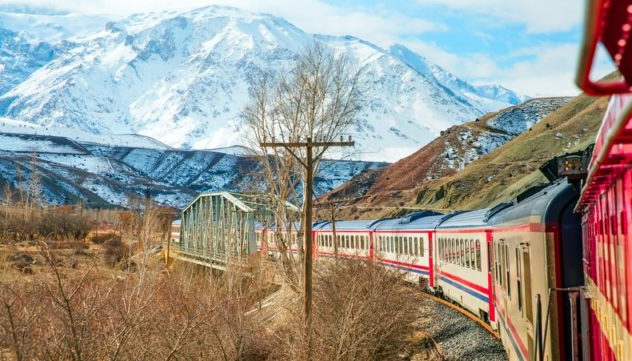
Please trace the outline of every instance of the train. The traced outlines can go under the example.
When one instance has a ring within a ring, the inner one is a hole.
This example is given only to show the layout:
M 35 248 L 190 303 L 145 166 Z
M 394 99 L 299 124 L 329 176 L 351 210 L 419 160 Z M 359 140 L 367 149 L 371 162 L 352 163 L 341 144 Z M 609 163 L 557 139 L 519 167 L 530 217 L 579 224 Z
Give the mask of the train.
M 579 197 L 578 187 L 564 178 L 548 186 L 529 190 L 510 203 L 503 203 L 491 208 L 446 214 L 423 211 L 400 217 L 349 221 L 321 221 L 313 224 L 313 254 L 316 259 L 326 259 L 334 257 L 361 259 L 403 272 L 406 279 L 457 304 L 497 330 L 510 360 L 549 360 L 572 359 L 581 345 L 581 330 L 578 322 L 579 312 L 573 298 L 565 297 L 567 293 L 575 294 L 583 284 L 581 218 L 573 210 Z M 261 226 L 257 228 L 259 251 L 274 256 L 280 251 L 274 246 L 275 230 Z M 290 236 L 293 241 L 287 252 L 295 255 L 301 247 L 295 236 Z M 284 237 L 296 233 L 283 230 Z

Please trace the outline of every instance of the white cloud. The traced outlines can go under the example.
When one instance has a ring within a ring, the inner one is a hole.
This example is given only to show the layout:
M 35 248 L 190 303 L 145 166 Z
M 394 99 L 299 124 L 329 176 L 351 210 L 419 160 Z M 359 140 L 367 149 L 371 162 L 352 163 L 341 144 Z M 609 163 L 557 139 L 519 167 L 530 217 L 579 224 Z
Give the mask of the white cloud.
M 420 5 L 436 5 L 453 9 L 459 11 L 464 11 L 493 16 L 497 22 L 524 24 L 528 33 L 545 33 L 569 30 L 580 23 L 582 19 L 583 1 L 574 0 L 460 0 L 417 0 Z
M 218 5 L 231 6 L 257 12 L 263 12 L 282 17 L 307 32 L 331 35 L 352 35 L 375 43 L 381 46 L 386 46 L 397 42 L 402 37 L 414 36 L 433 31 L 444 31 L 448 28 L 443 24 L 396 12 L 382 7 L 373 9 L 353 8 L 331 5 L 318 0 L 182 0 L 178 1 L 168 0 L 94 0 L 90 1 L 80 0 L 66 0 L 62 1 L 48 0 L 0 0 L 0 4 L 5 3 L 16 3 L 87 13 L 98 13 L 122 15 L 127 15 L 138 12 L 202 7 L 208 5 Z
M 531 96 L 548 96 L 575 95 L 580 92 L 574 82 L 579 52 L 579 45 L 570 43 L 555 44 L 551 43 L 540 44 L 536 46 L 517 49 L 501 59 L 494 58 L 487 54 L 477 53 L 459 55 L 444 51 L 437 44 L 420 41 L 406 41 L 405 45 L 425 56 L 452 73 L 465 78 L 477 84 L 497 83 L 516 91 Z M 603 54 L 594 69 L 595 78 L 601 77 L 614 70 L 611 64 Z

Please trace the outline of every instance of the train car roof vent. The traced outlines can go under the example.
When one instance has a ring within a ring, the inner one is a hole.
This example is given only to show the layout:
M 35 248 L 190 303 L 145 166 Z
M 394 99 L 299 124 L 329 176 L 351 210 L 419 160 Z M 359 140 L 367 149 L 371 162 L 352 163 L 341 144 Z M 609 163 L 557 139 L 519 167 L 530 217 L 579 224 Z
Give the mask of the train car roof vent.
M 453 217 L 463 213 L 467 212 L 469 211 L 454 211 L 451 213 L 447 214 L 443 216 L 438 224 L 439 225 L 440 225 L 448 220 Z
M 385 217 L 387 218 L 382 218 L 374 220 L 374 221 L 367 225 L 367 228 L 372 228 L 380 222 L 394 219 L 394 217 Z
M 486 222 L 493 216 L 502 210 L 507 208 L 513 205 L 513 203 L 508 203 L 504 202 L 506 203 L 501 203 L 491 208 L 485 213 L 484 220 Z
M 406 217 L 402 217 L 399 222 L 401 224 L 406 224 L 421 218 L 431 216 L 441 215 L 441 213 L 440 213 L 432 211 L 423 210 L 425 211 L 421 211 L 410 214 Z
M 520 203 L 526 199 L 538 193 L 545 188 L 551 185 L 549 184 L 539 184 L 537 185 L 532 187 L 524 191 L 517 196 L 516 195 L 515 203 Z

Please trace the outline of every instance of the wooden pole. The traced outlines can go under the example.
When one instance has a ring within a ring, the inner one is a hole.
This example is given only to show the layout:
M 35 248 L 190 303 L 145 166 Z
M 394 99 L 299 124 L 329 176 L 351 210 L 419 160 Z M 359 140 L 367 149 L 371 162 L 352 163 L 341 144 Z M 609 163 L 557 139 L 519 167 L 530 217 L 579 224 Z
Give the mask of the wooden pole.
M 303 166 L 306 171 L 305 178 L 303 211 L 304 233 L 303 240 L 304 260 L 302 316 L 304 334 L 307 339 L 307 348 L 305 351 L 305 360 L 311 360 L 311 343 L 312 287 L 313 252 L 312 231 L 313 205 L 313 189 L 314 163 L 318 161 L 322 153 L 314 160 L 313 153 L 313 147 L 323 147 L 328 148 L 334 146 L 354 146 L 355 144 L 350 138 L 348 142 L 342 141 L 342 136 L 340 142 L 313 142 L 311 137 L 307 137 L 306 142 L 263 142 L 259 144 L 263 147 L 284 147 Z M 293 152 L 291 148 L 306 148 L 306 157 L 305 161 Z
M 303 323 L 307 340 L 306 360 L 311 360 L 311 332 L 312 298 L 312 268 L 313 264 L 312 230 L 312 205 L 313 171 L 314 166 L 313 162 L 311 138 L 308 137 L 306 151 L 306 182 L 304 192 L 304 210 L 305 218 L 304 240 L 303 247 L 305 252 L 304 263 L 303 284 L 304 288 L 303 307 Z

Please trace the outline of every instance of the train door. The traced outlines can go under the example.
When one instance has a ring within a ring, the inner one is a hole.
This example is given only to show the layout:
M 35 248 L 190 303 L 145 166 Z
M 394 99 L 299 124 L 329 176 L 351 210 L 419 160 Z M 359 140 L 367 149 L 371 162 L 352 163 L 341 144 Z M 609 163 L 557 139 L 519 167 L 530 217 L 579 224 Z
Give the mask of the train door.
M 519 309 L 522 313 L 522 317 L 526 320 L 528 337 L 528 350 L 530 355 L 536 354 L 536 349 L 540 346 L 539 339 L 540 341 L 541 324 L 534 328 L 534 312 L 532 298 L 531 265 L 530 248 L 518 245 L 519 248 L 516 249 L 517 258 L 517 288 Z M 534 340 L 538 340 L 538 345 L 536 345 Z
M 584 285 L 583 265 L 582 260 L 583 256 L 582 243 L 581 218 L 573 212 L 574 203 L 570 203 L 562 212 L 559 223 L 561 227 L 559 234 L 560 240 L 560 254 L 557 261 L 561 264 L 561 291 L 558 295 L 561 302 L 561 309 L 560 320 L 564 320 L 561 330 L 563 342 L 563 351 L 567 360 L 582 360 L 582 329 L 588 326 L 581 324 L 581 301 L 579 289 Z

